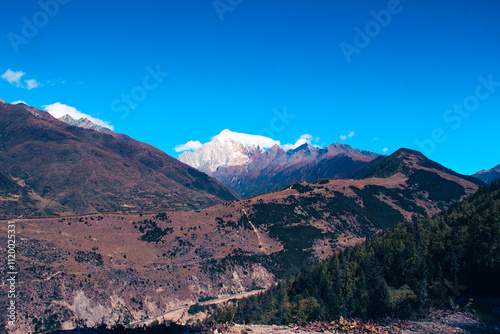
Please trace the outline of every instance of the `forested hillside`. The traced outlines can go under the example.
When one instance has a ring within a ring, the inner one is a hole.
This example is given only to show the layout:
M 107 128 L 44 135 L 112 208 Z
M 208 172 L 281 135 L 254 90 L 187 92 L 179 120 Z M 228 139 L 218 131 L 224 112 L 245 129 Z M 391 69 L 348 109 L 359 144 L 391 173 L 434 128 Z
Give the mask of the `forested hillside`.
M 233 321 L 239 323 L 287 324 L 336 317 L 340 315 L 360 317 L 392 317 L 409 318 L 422 315 L 432 306 L 442 306 L 453 301 L 459 296 L 474 294 L 489 296 L 500 296 L 500 286 L 497 281 L 500 275 L 500 182 L 496 181 L 492 185 L 482 188 L 468 199 L 454 205 L 446 212 L 437 216 L 415 222 L 402 223 L 393 228 L 378 234 L 366 242 L 336 254 L 309 270 L 305 270 L 290 280 L 278 284 L 266 292 L 230 305 L 215 312 L 212 317 L 219 322 Z

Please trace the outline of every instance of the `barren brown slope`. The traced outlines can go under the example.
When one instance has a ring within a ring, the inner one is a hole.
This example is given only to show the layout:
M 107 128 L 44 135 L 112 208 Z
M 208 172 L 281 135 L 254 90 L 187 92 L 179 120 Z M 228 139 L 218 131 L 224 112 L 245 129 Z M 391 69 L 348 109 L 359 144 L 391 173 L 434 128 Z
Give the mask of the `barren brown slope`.
M 283 190 L 238 201 L 225 202 L 201 210 L 168 212 L 155 215 L 91 215 L 83 217 L 35 219 L 16 222 L 18 234 L 19 300 L 19 311 L 27 319 L 20 320 L 20 328 L 52 330 L 80 322 L 92 326 L 102 323 L 128 322 L 157 316 L 169 311 L 194 303 L 200 298 L 215 297 L 268 287 L 276 281 L 300 270 L 302 266 L 319 261 L 339 249 L 362 241 L 367 237 L 399 221 L 416 219 L 427 214 L 432 214 L 475 191 L 479 185 L 428 165 L 420 165 L 418 156 L 409 151 L 402 155 L 390 156 L 393 161 L 401 161 L 406 173 L 397 172 L 387 177 L 377 177 L 358 180 L 326 180 L 316 184 L 298 183 L 290 185 Z M 6 244 L 6 225 L 1 224 L 0 243 Z
M 226 200 L 239 198 L 234 192 L 216 180 L 182 163 L 150 145 L 136 141 L 128 136 L 116 134 L 106 134 L 65 124 L 45 112 L 29 107 L 0 103 L 0 173 L 8 180 L 17 185 L 14 190 L 11 185 L 4 190 L 6 199 L 0 202 L 2 213 L 9 216 L 99 212 L 136 211 L 159 211 L 173 208 L 182 209 L 200 208 Z M 18 196 L 18 201 L 13 200 Z

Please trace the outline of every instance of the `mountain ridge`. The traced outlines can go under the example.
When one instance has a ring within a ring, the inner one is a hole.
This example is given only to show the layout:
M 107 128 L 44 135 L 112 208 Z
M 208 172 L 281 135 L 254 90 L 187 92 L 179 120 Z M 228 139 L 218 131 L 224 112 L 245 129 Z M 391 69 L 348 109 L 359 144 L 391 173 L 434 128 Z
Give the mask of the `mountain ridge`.
M 246 145 L 233 140 L 212 140 L 194 152 L 184 152 L 177 159 L 206 172 L 231 188 L 242 197 L 252 196 L 262 193 L 276 190 L 290 183 L 297 182 L 311 182 L 318 179 L 325 178 L 337 179 L 347 177 L 366 163 L 380 156 L 379 154 L 363 150 L 359 150 L 345 144 L 335 143 L 323 148 L 306 143 L 287 151 L 277 144 L 265 150 L 256 145 Z
M 79 119 L 75 119 L 68 114 L 67 114 L 57 119 L 67 124 L 79 127 L 109 134 L 113 134 L 114 132 L 108 128 L 102 126 L 94 123 L 92 122 L 88 119 L 83 117 Z
M 472 176 L 484 182 L 485 183 L 490 184 L 494 182 L 495 180 L 500 179 L 500 164 L 499 164 L 494 167 L 490 169 L 484 170 L 479 171 L 471 175 Z
M 85 213 L 107 211 L 159 211 L 172 207 L 185 208 L 198 208 L 217 203 L 224 200 L 231 200 L 239 198 L 236 194 L 218 181 L 199 171 L 182 163 L 174 158 L 148 144 L 139 142 L 125 135 L 104 133 L 69 125 L 58 120 L 48 113 L 34 108 L 0 103 L 0 172 L 12 182 L 17 185 L 0 204 L 5 210 L 13 215 L 40 214 Z
M 384 177 L 396 171 L 405 173 L 407 175 L 410 170 L 409 166 L 404 164 L 405 158 L 407 158 L 411 155 L 415 157 L 422 167 L 433 168 L 441 172 L 444 172 L 467 180 L 480 186 L 484 185 L 483 181 L 478 182 L 478 180 L 472 176 L 460 174 L 450 169 L 445 167 L 440 164 L 425 157 L 421 152 L 406 148 L 400 148 L 387 158 L 376 159 L 366 165 L 353 173 L 350 177 L 356 179 L 360 179 L 372 177 Z

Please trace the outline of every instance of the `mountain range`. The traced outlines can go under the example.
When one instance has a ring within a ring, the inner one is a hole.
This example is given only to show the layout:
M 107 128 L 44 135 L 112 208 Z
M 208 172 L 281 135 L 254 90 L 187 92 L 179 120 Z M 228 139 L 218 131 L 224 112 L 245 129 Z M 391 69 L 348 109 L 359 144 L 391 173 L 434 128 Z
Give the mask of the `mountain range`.
M 238 199 L 238 195 L 215 179 L 183 163 L 150 145 L 135 140 L 125 135 L 106 132 L 100 132 L 67 124 L 54 118 L 48 113 L 29 106 L 0 103 L 0 181 L 2 185 L 0 206 L 3 217 L 39 215 L 81 214 L 95 212 L 157 211 L 175 208 L 180 209 L 191 209 L 204 207 L 228 200 Z
M 340 179 L 348 176 L 353 172 L 381 155 L 372 152 L 359 150 L 348 145 L 335 143 L 324 148 L 320 148 L 306 143 L 298 147 L 286 151 L 276 144 L 266 151 L 259 146 L 249 144 L 245 145 L 235 140 L 222 140 L 218 139 L 205 144 L 194 152 L 184 152 L 177 158 L 182 162 L 207 173 L 227 185 L 241 196 L 246 197 L 279 189 L 288 184 L 295 182 L 310 182 L 323 178 Z
M 324 178 L 333 179 L 370 177 L 376 171 L 377 175 L 383 175 L 383 169 L 390 167 L 390 161 L 384 160 L 385 156 L 372 152 L 356 149 L 348 145 L 335 143 L 323 148 L 312 145 L 307 142 L 285 151 L 278 143 L 266 150 L 255 144 L 248 143 L 249 139 L 240 142 L 237 135 L 242 135 L 225 129 L 211 141 L 203 145 L 193 152 L 186 151 L 178 156 L 179 160 L 212 176 L 231 188 L 243 198 L 277 190 L 289 184 L 296 182 L 310 182 Z M 470 176 L 489 184 L 500 177 L 500 164 L 491 169 L 480 171 Z M 386 161 L 381 164 L 376 164 L 380 161 Z M 448 168 L 447 172 L 455 173 Z

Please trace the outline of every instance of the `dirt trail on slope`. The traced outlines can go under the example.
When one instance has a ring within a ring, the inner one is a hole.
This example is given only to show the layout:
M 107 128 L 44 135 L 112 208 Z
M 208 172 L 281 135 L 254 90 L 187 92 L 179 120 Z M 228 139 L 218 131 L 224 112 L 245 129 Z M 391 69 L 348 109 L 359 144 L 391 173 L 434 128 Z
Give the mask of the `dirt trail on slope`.
M 263 250 L 266 255 L 268 255 L 271 253 L 273 253 L 266 247 L 265 243 L 262 242 L 260 233 L 258 230 L 248 217 L 248 215 L 245 209 L 242 209 L 243 213 L 247 216 L 249 224 L 251 225 L 257 237 L 259 244 L 259 248 Z

